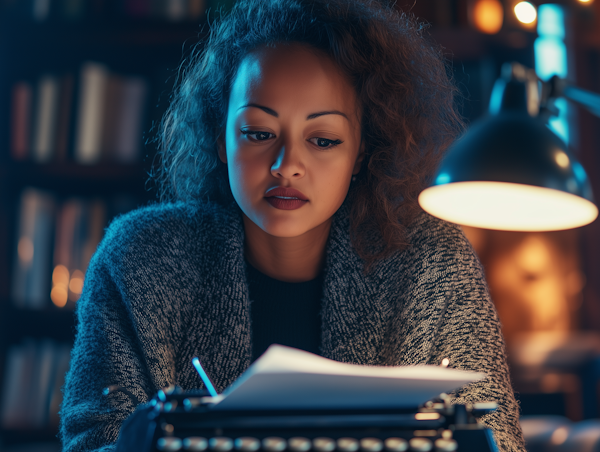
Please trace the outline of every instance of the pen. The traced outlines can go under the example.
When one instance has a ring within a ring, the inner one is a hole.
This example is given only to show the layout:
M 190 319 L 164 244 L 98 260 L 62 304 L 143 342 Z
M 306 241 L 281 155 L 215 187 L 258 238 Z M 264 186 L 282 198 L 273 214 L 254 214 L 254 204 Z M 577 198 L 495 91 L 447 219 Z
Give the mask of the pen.
M 218 395 L 212 383 L 197 357 L 192 358 L 192 362 L 199 375 L 203 382 L 211 397 L 217 397 Z

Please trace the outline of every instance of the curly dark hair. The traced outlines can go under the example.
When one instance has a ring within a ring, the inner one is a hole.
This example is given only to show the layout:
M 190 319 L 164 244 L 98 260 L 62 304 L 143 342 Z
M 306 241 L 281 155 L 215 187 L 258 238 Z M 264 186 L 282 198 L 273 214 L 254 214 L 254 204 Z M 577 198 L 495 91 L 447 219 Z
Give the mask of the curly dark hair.
M 432 44 L 423 35 L 424 26 L 412 17 L 376 0 L 243 0 L 237 2 L 231 12 L 212 24 L 208 38 L 198 46 L 186 63 L 174 91 L 172 102 L 163 119 L 158 135 L 160 163 L 157 175 L 161 200 L 191 200 L 207 199 L 221 203 L 232 202 L 226 167 L 217 157 L 218 139 L 224 132 L 230 88 L 241 60 L 254 49 L 279 43 L 302 43 L 322 51 L 336 62 L 354 86 L 361 111 L 362 138 L 365 144 L 365 158 L 356 182 L 352 184 L 348 195 L 351 203 L 351 238 L 354 247 L 364 261 L 367 269 L 378 260 L 407 247 L 406 228 L 419 213 L 418 194 L 429 184 L 443 152 L 464 127 L 456 108 L 457 89 L 454 85 L 440 47 Z

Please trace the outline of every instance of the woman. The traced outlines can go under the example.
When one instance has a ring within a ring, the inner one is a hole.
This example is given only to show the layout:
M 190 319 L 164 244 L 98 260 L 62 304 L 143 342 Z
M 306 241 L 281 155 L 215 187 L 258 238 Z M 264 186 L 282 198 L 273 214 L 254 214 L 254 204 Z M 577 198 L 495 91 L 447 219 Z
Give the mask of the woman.
M 197 355 L 211 374 L 219 392 L 230 384 L 272 343 L 284 343 L 344 362 L 374 365 L 438 364 L 446 357 L 454 368 L 481 371 L 489 376 L 452 394 L 454 402 L 497 400 L 500 409 L 481 420 L 492 428 L 501 451 L 523 451 L 517 408 L 510 385 L 500 329 L 479 262 L 459 228 L 428 216 L 417 208 L 416 196 L 425 187 L 444 149 L 458 133 L 461 123 L 452 103 L 455 92 L 438 51 L 422 38 L 417 24 L 394 10 L 369 1 L 248 0 L 240 3 L 214 28 L 204 48 L 190 61 L 163 122 L 161 183 L 163 199 L 173 200 L 137 210 L 113 222 L 90 264 L 83 293 L 77 308 L 78 330 L 61 413 L 61 433 L 65 451 L 111 450 L 124 419 L 141 403 L 148 401 L 159 388 L 174 384 L 187 390 L 203 386 L 190 361 Z M 127 390 L 101 396 L 103 388 L 115 383 Z

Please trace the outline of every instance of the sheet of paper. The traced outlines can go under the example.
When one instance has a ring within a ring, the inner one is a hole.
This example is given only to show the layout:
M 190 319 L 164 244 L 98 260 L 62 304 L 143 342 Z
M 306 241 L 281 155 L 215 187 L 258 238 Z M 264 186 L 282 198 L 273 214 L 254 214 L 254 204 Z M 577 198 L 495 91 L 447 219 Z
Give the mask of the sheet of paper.
M 337 362 L 303 351 L 274 344 L 241 376 L 222 394 L 226 397 L 212 409 L 242 410 L 277 409 L 370 408 L 409 408 L 416 407 L 443 392 L 448 392 L 485 377 L 485 374 L 426 365 L 389 367 L 375 366 L 363 366 Z

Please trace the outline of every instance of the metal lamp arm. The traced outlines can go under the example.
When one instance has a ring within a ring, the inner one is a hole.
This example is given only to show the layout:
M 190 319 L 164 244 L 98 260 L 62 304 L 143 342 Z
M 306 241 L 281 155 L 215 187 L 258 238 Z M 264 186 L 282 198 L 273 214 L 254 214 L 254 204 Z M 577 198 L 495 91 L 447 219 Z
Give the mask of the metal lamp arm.
M 590 91 L 568 84 L 566 80 L 562 79 L 557 76 L 553 76 L 548 82 L 550 85 L 550 92 L 549 97 L 552 99 L 563 97 L 576 104 L 584 108 L 597 117 L 600 117 L 600 94 L 594 93 Z

